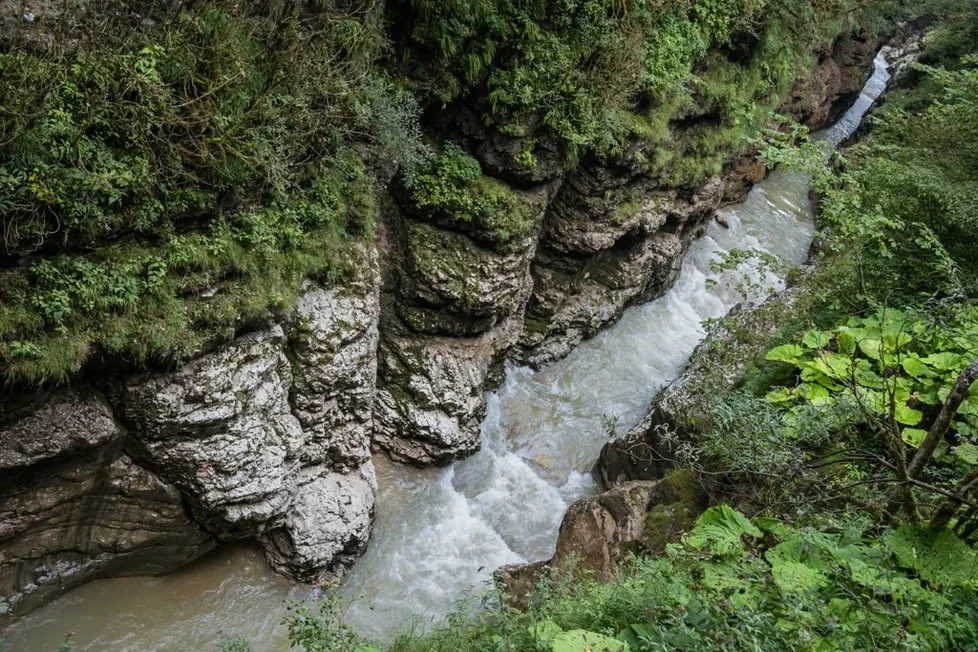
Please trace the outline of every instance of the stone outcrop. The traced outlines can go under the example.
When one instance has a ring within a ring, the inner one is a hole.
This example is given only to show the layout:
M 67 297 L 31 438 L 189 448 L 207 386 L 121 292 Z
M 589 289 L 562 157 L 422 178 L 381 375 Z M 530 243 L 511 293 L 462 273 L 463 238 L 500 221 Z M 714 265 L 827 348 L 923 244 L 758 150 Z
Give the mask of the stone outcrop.
M 292 379 L 291 367 L 284 353 L 285 336 L 280 326 L 270 330 L 249 334 L 214 354 L 206 355 L 175 373 L 138 376 L 127 381 L 123 401 L 123 415 L 131 427 L 139 460 L 179 487 L 189 498 L 197 517 L 218 535 L 228 537 L 243 536 L 285 511 L 294 493 L 304 439 L 303 429 L 289 407 L 288 394 Z
M 524 308 L 532 287 L 530 267 L 537 245 L 537 232 L 552 186 L 542 186 L 533 191 L 520 191 L 521 199 L 532 207 L 532 218 L 537 227 L 523 241 L 503 248 L 495 247 L 462 231 L 431 224 L 391 206 L 386 244 L 388 262 L 379 351 L 379 389 L 375 406 L 373 442 L 397 460 L 417 464 L 445 463 L 475 452 L 480 446 L 480 427 L 485 411 L 485 393 L 491 372 L 521 336 Z
M 20 614 L 75 587 L 100 577 L 128 574 L 161 574 L 180 567 L 212 548 L 215 541 L 186 514 L 180 492 L 150 471 L 135 464 L 123 450 L 127 432 L 115 419 L 106 399 L 93 389 L 82 385 L 36 397 L 29 403 L 16 404 L 14 397 L 3 400 L 0 425 L 0 591 L 12 615 Z
M 102 383 L 110 400 L 84 384 L 19 402 L 13 395 L 3 399 L 0 424 L 0 587 L 16 613 L 92 579 L 111 575 L 166 572 L 194 560 L 221 540 L 252 539 L 260 543 L 271 566 L 300 581 L 321 582 L 341 574 L 365 549 L 373 519 L 376 487 L 369 449 L 375 396 L 380 284 L 375 249 L 363 249 L 357 276 L 336 287 L 308 284 L 295 312 L 281 323 L 245 335 L 175 371 L 145 373 Z
M 662 553 L 667 543 L 678 541 L 682 533 L 691 528 L 708 503 L 707 497 L 693 473 L 685 470 L 673 472 L 659 481 L 640 481 L 623 483 L 603 493 L 579 500 L 570 506 L 561 524 L 555 554 L 550 560 L 524 565 L 511 565 L 500 568 L 495 575 L 502 583 L 512 603 L 517 606 L 524 604 L 526 594 L 532 590 L 541 574 L 568 570 L 592 573 L 596 580 L 606 582 L 615 578 L 630 553 Z
M 373 519 L 376 482 L 372 463 L 366 462 L 356 473 L 344 474 L 324 471 L 318 468 L 304 470 L 298 480 L 298 488 L 288 510 L 280 519 L 281 525 L 262 535 L 259 540 L 271 565 L 288 576 L 307 582 L 318 583 L 340 576 L 362 555 L 366 548 Z
M 880 46 L 878 39 L 861 37 L 839 38 L 830 50 L 820 54 L 818 63 L 814 69 L 802 73 L 782 108 L 781 112 L 810 127 L 813 131 L 825 128 L 837 122 L 859 96 L 863 87 L 873 71 L 873 61 Z
M 680 271 L 681 260 L 688 246 L 703 229 L 720 205 L 724 184 L 720 177 L 711 178 L 695 190 L 657 189 L 654 180 L 646 176 L 643 161 L 648 159 L 636 148 L 612 162 L 592 160 L 571 173 L 546 212 L 540 246 L 533 264 L 533 291 L 526 312 L 519 359 L 535 368 L 566 355 L 579 343 L 619 318 L 627 306 L 654 298 L 669 289 Z

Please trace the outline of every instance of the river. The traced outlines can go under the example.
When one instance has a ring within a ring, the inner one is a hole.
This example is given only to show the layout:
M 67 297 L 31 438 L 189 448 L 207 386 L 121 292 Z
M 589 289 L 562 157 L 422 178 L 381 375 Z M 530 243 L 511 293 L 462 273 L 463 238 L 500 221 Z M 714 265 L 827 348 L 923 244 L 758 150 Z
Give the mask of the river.
M 589 472 L 608 436 L 604 417 L 618 417 L 617 430 L 623 432 L 643 418 L 653 395 L 678 375 L 705 334 L 703 321 L 723 316 L 744 298 L 738 288 L 745 278 L 763 286 L 762 295 L 783 288 L 784 280 L 748 261 L 735 270 L 713 275 L 709 265 L 720 253 L 737 249 L 760 249 L 797 264 L 805 262 L 815 230 L 807 180 L 799 174 L 777 170 L 754 187 L 744 202 L 721 210 L 729 229 L 712 222 L 707 234 L 690 248 L 677 283 L 664 297 L 627 310 L 620 321 L 560 361 L 540 371 L 509 367 L 502 387 L 489 394 L 481 452 L 446 468 L 420 470 L 376 458 L 379 487 L 377 520 L 368 551 L 347 576 L 338 592 L 348 605 L 347 619 L 365 634 L 382 639 L 392 630 L 445 615 L 465 596 L 480 596 L 493 570 L 503 564 L 546 559 L 553 553 L 560 521 L 570 503 L 597 490 Z M 257 550 L 243 545 L 226 547 L 165 578 L 121 578 L 90 583 L 24 617 L 3 632 L 13 651 L 55 651 L 69 631 L 77 651 L 157 651 L 216 650 L 222 635 L 247 637 L 256 651 L 288 649 L 282 618 L 286 601 L 315 596 L 315 589 L 293 584 L 268 570 Z M 835 147 L 853 133 L 889 79 L 883 57 L 877 57 L 875 72 L 857 102 L 838 124 L 816 136 Z

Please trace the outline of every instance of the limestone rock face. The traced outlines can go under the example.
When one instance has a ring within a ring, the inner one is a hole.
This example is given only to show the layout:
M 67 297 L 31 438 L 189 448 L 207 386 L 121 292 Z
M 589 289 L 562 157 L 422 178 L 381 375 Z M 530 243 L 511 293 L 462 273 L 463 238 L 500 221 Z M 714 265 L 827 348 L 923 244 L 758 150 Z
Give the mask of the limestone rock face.
M 372 463 L 368 461 L 353 474 L 322 473 L 320 469 L 307 469 L 300 477 L 295 499 L 281 521 L 281 525 L 263 535 L 261 541 L 267 558 L 273 567 L 291 577 L 304 582 L 321 583 L 342 575 L 366 549 L 374 514 L 374 497 L 376 485 Z
M 818 65 L 812 70 L 804 73 L 793 88 L 781 111 L 814 130 L 825 128 L 835 123 L 857 99 L 866 81 L 873 71 L 873 61 L 881 43 L 875 39 L 847 36 L 837 40 L 829 52 L 822 53 Z
M 341 573 L 364 550 L 372 522 L 375 488 L 368 450 L 375 396 L 379 303 L 379 289 L 376 261 L 371 252 L 364 252 L 367 262 L 361 275 L 339 288 L 309 285 L 289 325 L 289 338 L 280 326 L 249 334 L 175 372 L 134 377 L 126 384 L 122 401 L 138 459 L 185 492 L 198 520 L 221 539 L 258 538 L 272 567 L 292 577 L 316 582 Z
M 380 374 L 384 381 L 378 392 L 375 413 L 374 442 L 398 461 L 419 464 L 445 463 L 474 453 L 480 446 L 480 426 L 485 413 L 485 385 L 494 359 L 516 342 L 520 334 L 522 322 L 518 319 L 511 319 L 490 331 L 474 338 L 420 337 L 416 335 L 390 336 L 382 342 L 380 353 Z
M 526 315 L 521 345 L 521 360 L 536 368 L 568 354 L 574 347 L 620 317 L 625 308 L 637 302 L 650 300 L 666 292 L 678 276 L 684 252 L 719 207 L 724 187 L 721 177 L 711 178 L 695 192 L 651 189 L 651 181 L 640 176 L 629 181 L 620 177 L 634 172 L 621 161 L 615 165 L 593 163 L 578 170 L 562 187 L 547 213 L 541 244 L 532 269 L 534 284 Z
M 212 354 L 206 355 L 174 373 L 139 376 L 130 379 L 125 387 L 124 412 L 138 446 L 140 459 L 189 496 L 199 518 L 220 536 L 245 536 L 285 511 L 294 493 L 305 435 L 298 419 L 292 414 L 288 399 L 292 377 L 291 366 L 284 353 L 285 336 L 279 326 L 248 335 Z
M 460 230 L 432 224 L 392 209 L 384 248 L 389 252 L 382 313 L 378 365 L 379 385 L 374 410 L 374 444 L 397 460 L 421 465 L 446 463 L 475 452 L 480 446 L 480 427 L 485 411 L 485 393 L 491 372 L 517 342 L 522 330 L 523 312 L 532 288 L 530 268 L 537 245 L 538 232 L 535 228 L 524 240 L 501 249 Z M 539 227 L 552 187 L 546 186 L 519 194 L 530 207 L 533 221 Z
M 363 552 L 371 529 L 376 486 L 369 449 L 375 399 L 380 286 L 375 248 L 364 248 L 356 276 L 339 285 L 321 286 L 310 282 L 291 318 L 239 338 L 175 371 L 145 373 L 105 382 L 110 401 L 84 383 L 54 392 L 0 396 L 0 591 L 21 609 L 36 606 L 64 589 L 107 575 L 167 572 L 193 560 L 221 540 L 251 538 L 261 543 L 273 568 L 304 581 L 322 581 L 339 574 Z
M 341 286 L 327 288 L 310 285 L 298 304 L 294 326 L 290 332 L 291 353 L 296 363 L 291 398 L 294 413 L 299 420 L 306 437 L 302 452 L 302 464 L 324 464 L 343 472 L 358 469 L 370 456 L 369 447 L 376 384 L 380 282 L 375 248 L 363 251 L 362 268 L 357 276 Z
M 0 419 L 3 435 L 0 439 L 0 471 L 32 465 L 48 459 L 97 447 L 122 437 L 124 433 L 113 417 L 111 409 L 105 399 L 91 388 L 82 385 L 54 393 L 51 397 L 36 396 L 25 405 L 15 406 L 11 400 L 4 404 Z
M 179 568 L 212 548 L 215 541 L 187 516 L 179 490 L 137 465 L 123 451 L 126 431 L 116 422 L 105 399 L 89 387 L 81 386 L 47 395 L 33 405 L 1 404 L 0 440 L 3 464 L 0 470 L 0 594 L 8 601 L 11 615 L 18 615 L 75 587 L 97 578 L 126 574 L 160 574 Z

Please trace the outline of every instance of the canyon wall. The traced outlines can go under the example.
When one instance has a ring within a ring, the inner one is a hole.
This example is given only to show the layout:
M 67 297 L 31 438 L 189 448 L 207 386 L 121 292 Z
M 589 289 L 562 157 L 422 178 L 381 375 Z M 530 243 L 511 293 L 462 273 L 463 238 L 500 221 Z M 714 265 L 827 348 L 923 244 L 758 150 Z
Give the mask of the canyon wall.
M 85 582 L 106 576 L 167 572 L 193 560 L 223 541 L 253 539 L 275 569 L 299 581 L 322 582 L 341 574 L 366 548 L 372 522 L 375 485 L 370 450 L 383 451 L 397 461 L 422 465 L 447 463 L 478 451 L 487 390 L 500 381 L 506 359 L 537 367 L 559 358 L 619 318 L 627 306 L 662 295 L 675 280 L 686 249 L 703 231 L 719 206 L 740 197 L 764 172 L 751 156 L 731 156 L 724 171 L 690 185 L 668 180 L 651 163 L 657 152 L 638 139 L 611 157 L 587 156 L 570 170 L 544 148 L 535 151 L 538 163 L 532 173 L 512 163 L 526 143 L 486 128 L 470 113 L 453 106 L 438 118 L 493 177 L 515 194 L 532 225 L 528 233 L 505 245 L 470 227 L 427 219 L 395 181 L 378 187 L 379 234 L 356 253 L 355 274 L 338 283 L 307 281 L 296 309 L 254 327 L 180 368 L 131 374 L 92 370 L 66 388 L 42 391 L 13 387 L 0 396 L 0 589 L 10 614 L 19 614 Z M 796 88 L 788 107 L 797 116 L 821 125 L 848 98 L 856 78 L 866 79 L 871 67 L 871 44 L 843 41 Z M 708 110 L 675 128 L 675 138 L 711 123 Z M 643 485 L 643 496 L 660 490 Z

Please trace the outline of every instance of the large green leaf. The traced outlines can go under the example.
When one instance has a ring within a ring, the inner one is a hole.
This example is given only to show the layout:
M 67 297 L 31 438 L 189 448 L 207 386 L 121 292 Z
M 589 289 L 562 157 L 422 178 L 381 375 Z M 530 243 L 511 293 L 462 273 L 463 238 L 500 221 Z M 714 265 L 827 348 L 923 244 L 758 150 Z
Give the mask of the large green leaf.
M 553 639 L 550 648 L 552 652 L 628 652 L 630 648 L 627 643 L 615 638 L 584 630 L 573 630 L 562 632 Z
M 886 535 L 885 540 L 901 566 L 912 569 L 918 573 L 921 578 L 937 586 L 968 586 L 978 588 L 978 553 L 947 529 L 935 535 L 917 526 L 906 524 Z
M 747 517 L 725 505 L 720 505 L 710 508 L 701 515 L 692 531 L 686 539 L 687 543 L 697 549 L 708 549 L 717 555 L 724 556 L 739 552 L 744 549 L 743 537 L 760 538 L 764 535 Z
M 804 334 L 802 341 L 803 345 L 810 349 L 821 349 L 827 347 L 831 341 L 832 337 L 832 332 L 810 330 Z
M 914 428 L 904 428 L 901 433 L 901 436 L 904 442 L 914 448 L 919 448 L 928 434 L 926 430 Z
M 933 376 L 934 373 L 927 364 L 923 362 L 916 356 L 905 357 L 901 362 L 901 365 L 906 372 L 915 378 L 921 379 Z
M 968 441 L 955 446 L 952 452 L 959 459 L 960 459 L 969 465 L 978 465 L 978 447 Z
M 767 361 L 784 362 L 792 364 L 797 364 L 806 354 L 806 350 L 802 347 L 796 344 L 789 344 L 781 346 L 769 350 L 765 357 Z
M 894 413 L 894 417 L 898 423 L 909 426 L 915 426 L 921 423 L 924 414 L 921 411 L 911 408 L 904 403 L 899 403 L 895 406 Z

